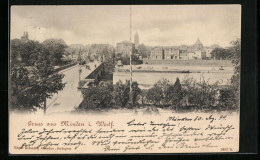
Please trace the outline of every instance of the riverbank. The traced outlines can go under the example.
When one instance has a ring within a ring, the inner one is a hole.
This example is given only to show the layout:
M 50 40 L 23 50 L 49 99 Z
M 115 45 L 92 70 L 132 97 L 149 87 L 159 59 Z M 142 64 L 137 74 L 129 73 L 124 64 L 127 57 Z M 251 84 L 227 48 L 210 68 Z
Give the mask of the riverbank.
M 148 64 L 152 65 L 163 64 L 179 66 L 210 66 L 232 66 L 232 64 L 230 60 L 146 60 L 148 61 L 143 61 L 144 64 Z
M 135 72 L 145 72 L 166 73 L 233 73 L 233 66 L 220 66 L 222 65 L 217 66 L 213 66 L 197 65 L 196 66 L 182 65 L 177 66 L 173 65 L 158 64 L 154 65 L 148 64 L 143 64 L 139 65 L 132 65 L 132 71 Z M 115 72 L 130 72 L 130 65 L 126 65 L 118 67 L 115 68 Z
M 165 70 L 153 70 L 142 69 L 138 70 L 131 70 L 134 72 L 143 72 L 148 73 L 146 72 L 161 73 L 192 73 L 188 70 L 178 70 L 180 71 L 176 70 L 167 70 L 169 71 Z M 130 72 L 130 70 L 128 69 L 118 69 L 118 72 Z M 198 71 L 197 73 L 199 73 Z
M 232 66 L 228 67 L 223 67 L 224 70 L 219 70 L 219 67 L 211 66 L 185 66 L 163 65 L 155 65 L 144 64 L 140 65 L 133 65 L 132 68 L 133 69 L 132 78 L 133 81 L 137 81 L 141 89 L 148 89 L 152 87 L 156 82 L 164 78 L 174 83 L 175 82 L 177 77 L 179 78 L 181 82 L 186 79 L 188 78 L 192 78 L 198 82 L 199 82 L 203 79 L 207 81 L 211 84 L 213 84 L 218 81 L 222 84 L 219 85 L 224 85 L 228 84 L 229 81 L 232 76 L 234 71 Z M 129 64 L 118 68 L 115 68 L 115 72 L 113 74 L 113 84 L 115 84 L 120 80 L 124 82 L 125 80 L 129 80 L 130 78 L 130 68 Z

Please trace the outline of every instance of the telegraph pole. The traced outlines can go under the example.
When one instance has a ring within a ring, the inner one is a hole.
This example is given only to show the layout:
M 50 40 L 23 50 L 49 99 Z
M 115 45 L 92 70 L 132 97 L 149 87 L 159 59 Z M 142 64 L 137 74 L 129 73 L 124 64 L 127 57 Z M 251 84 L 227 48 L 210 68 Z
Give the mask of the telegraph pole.
M 79 54 L 78 56 L 80 57 L 78 57 L 79 61 L 79 81 L 80 83 L 82 70 L 81 65 L 81 49 L 80 47 Z
M 131 36 L 132 32 L 131 34 L 132 26 L 132 16 L 131 5 L 130 7 L 130 40 L 131 44 L 130 57 L 130 91 L 129 98 L 131 106 L 133 107 L 133 98 L 132 83 L 132 56 L 131 58 L 132 54 L 132 41 Z

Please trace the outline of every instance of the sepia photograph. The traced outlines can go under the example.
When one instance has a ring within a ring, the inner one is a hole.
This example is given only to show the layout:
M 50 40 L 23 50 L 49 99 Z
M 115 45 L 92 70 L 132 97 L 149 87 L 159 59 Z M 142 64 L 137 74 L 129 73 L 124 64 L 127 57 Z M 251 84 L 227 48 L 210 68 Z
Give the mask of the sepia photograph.
M 184 153 L 217 152 L 239 152 L 240 81 L 241 54 L 241 5 L 61 5 L 51 6 L 23 5 L 21 6 L 11 6 L 10 15 L 9 90 L 9 153 L 14 154 L 33 154 L 136 153 Z

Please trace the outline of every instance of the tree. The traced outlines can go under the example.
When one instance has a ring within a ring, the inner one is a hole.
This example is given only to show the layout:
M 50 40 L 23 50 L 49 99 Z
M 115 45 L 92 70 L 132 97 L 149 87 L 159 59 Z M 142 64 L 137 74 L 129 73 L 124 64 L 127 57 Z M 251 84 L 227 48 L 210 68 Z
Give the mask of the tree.
M 54 68 L 47 63 L 45 59 L 40 61 L 36 62 L 36 66 L 29 71 L 23 64 L 15 65 L 11 70 L 11 108 L 15 110 L 26 111 L 36 111 L 36 108 L 43 108 L 46 112 L 46 99 L 51 97 L 53 93 L 57 93 L 58 91 L 63 89 L 65 84 L 62 81 L 63 75 L 61 74 L 54 73 Z
M 83 96 L 84 98 L 82 102 L 78 108 L 78 110 L 99 110 L 108 108 L 112 108 L 111 107 L 113 103 L 113 94 L 112 96 L 113 91 L 113 87 L 112 83 L 107 83 L 101 82 L 96 86 L 91 86 L 88 88 L 83 90 Z
M 13 65 L 12 63 L 11 67 L 12 66 L 10 71 L 11 85 L 11 104 L 10 108 L 13 110 L 26 111 L 35 111 L 34 104 L 30 96 L 31 90 L 31 88 L 29 78 L 28 74 L 29 75 L 28 71 L 23 64 L 17 65 Z
M 171 106 L 175 108 L 177 111 L 180 108 L 182 99 L 183 97 L 182 87 L 180 81 L 178 77 L 177 77 L 175 82 L 174 84 L 169 86 L 168 90 L 165 92 L 167 92 L 166 97 L 171 104 Z
M 121 107 L 125 107 L 129 99 L 129 95 L 130 89 L 124 84 L 123 84 L 121 80 L 117 82 L 114 87 L 113 97 L 115 101 L 115 103 L 116 105 Z
M 211 108 L 216 106 L 218 102 L 219 84 L 219 82 L 215 82 L 214 84 L 211 84 L 203 78 L 202 80 L 203 81 L 197 82 L 192 78 L 188 78 L 183 80 L 184 92 L 185 99 L 187 99 L 188 106 L 191 106 L 196 108 L 197 109 L 202 110 Z
M 139 46 L 138 44 L 138 52 L 143 58 L 147 58 L 149 54 L 149 50 L 148 49 L 144 44 L 140 44 Z
M 133 54 L 131 56 L 132 60 L 132 64 L 135 65 L 144 63 L 140 60 L 139 61 L 139 57 L 137 55 Z M 124 56 L 122 57 L 121 58 L 122 64 L 125 65 L 130 65 L 130 57 L 128 56 Z
M 12 65 L 11 68 L 12 68 L 15 63 L 16 65 L 16 62 L 21 61 L 21 55 L 22 49 L 21 49 L 22 47 L 21 40 L 17 39 L 14 39 L 10 41 L 10 64 Z
M 48 49 L 52 60 L 55 65 L 57 65 L 61 63 L 61 59 L 62 57 L 65 53 L 67 47 L 68 47 L 64 41 L 65 40 L 59 39 L 48 39 L 42 42 L 42 43 L 45 48 Z
M 241 64 L 240 66 L 241 61 L 241 39 L 237 39 L 237 40 L 231 42 L 232 46 L 229 51 L 230 51 L 231 59 L 231 61 L 234 67 L 234 73 L 235 75 L 240 74 L 240 73 Z
M 124 85 L 121 80 L 115 84 L 114 89 L 113 95 L 115 102 L 115 104 L 121 107 L 126 107 L 126 106 L 129 102 L 130 85 L 130 81 L 128 80 L 127 80 Z M 138 83 L 134 81 L 132 84 L 133 101 L 133 105 L 136 105 L 138 98 L 141 92 L 141 89 L 138 87 Z
M 160 105 L 161 100 L 162 102 L 163 97 L 163 93 L 162 89 L 158 86 L 154 86 L 148 90 L 146 96 L 147 101 L 154 104 L 155 105 Z
M 63 89 L 65 85 L 62 81 L 63 75 L 55 72 L 54 67 L 51 61 L 48 50 L 42 46 L 39 42 L 35 41 L 30 41 L 21 43 L 19 40 L 11 40 L 11 71 L 11 100 L 12 109 L 20 110 L 25 111 L 35 111 L 39 108 L 43 108 L 46 112 L 46 99 L 51 97 L 53 93 L 57 93 L 58 91 Z
M 132 54 L 131 59 L 132 57 L 132 64 L 135 65 L 142 64 L 143 63 L 142 60 L 140 60 L 138 56 L 136 54 Z
M 230 55 L 227 49 L 221 48 L 215 48 L 211 53 L 211 57 L 215 57 L 214 58 L 219 60 L 222 59 L 229 59 L 230 57 Z
M 132 81 L 132 86 L 133 100 L 133 105 L 135 106 L 138 100 L 138 96 L 141 94 L 141 90 L 138 85 L 139 85 L 135 80 L 133 83 Z M 129 85 L 130 87 L 130 83 L 129 81 Z
M 222 106 L 226 108 L 238 109 L 240 105 L 240 78 L 241 60 L 241 39 L 237 39 L 231 42 L 232 47 L 229 48 L 229 50 L 231 61 L 234 67 L 234 74 L 231 78 L 231 84 L 232 85 L 228 86 L 222 90 L 221 89 L 220 95 L 221 93 L 220 99 Z
M 228 86 L 222 89 L 220 89 L 219 105 L 220 105 L 222 110 L 233 110 L 238 108 L 239 104 L 237 103 L 236 92 L 234 92 L 234 88 L 230 85 L 228 85 Z
M 156 82 L 154 86 L 157 87 L 161 88 L 162 91 L 162 95 L 163 97 L 161 101 L 163 105 L 167 104 L 169 102 L 167 98 L 166 99 L 167 95 L 167 92 L 171 84 L 169 80 L 165 79 L 163 79 L 159 80 L 157 83 Z
M 62 83 L 62 79 L 64 76 L 63 74 L 55 73 L 54 68 L 50 60 L 46 59 L 40 59 L 40 60 L 36 62 L 35 66 L 32 71 L 32 75 L 31 79 L 32 90 L 34 94 L 38 95 L 38 102 L 40 103 L 44 103 L 43 110 L 44 108 L 44 112 L 46 112 L 46 100 L 47 98 L 51 98 L 54 93 L 57 93 L 65 87 L 65 83 Z
M 123 65 L 130 65 L 130 57 L 126 56 L 122 56 L 124 57 L 121 57 L 121 61 Z
M 21 63 L 23 63 L 27 66 L 33 66 L 35 62 L 38 59 L 42 56 L 49 56 L 49 54 L 48 50 L 41 45 L 38 41 L 34 41 L 30 40 L 26 42 L 22 42 L 21 40 L 17 39 L 12 39 L 10 43 L 11 57 L 11 61 L 13 61 L 12 65 L 13 63 L 14 65 L 17 61 L 21 61 Z
M 155 83 L 153 87 L 147 91 L 147 97 L 146 95 L 147 100 L 157 105 L 159 105 L 161 102 L 163 106 L 167 104 L 168 103 L 168 99 L 166 98 L 167 96 L 167 92 L 170 86 L 170 84 L 169 80 L 165 79 L 163 79 L 159 80 L 159 81 Z

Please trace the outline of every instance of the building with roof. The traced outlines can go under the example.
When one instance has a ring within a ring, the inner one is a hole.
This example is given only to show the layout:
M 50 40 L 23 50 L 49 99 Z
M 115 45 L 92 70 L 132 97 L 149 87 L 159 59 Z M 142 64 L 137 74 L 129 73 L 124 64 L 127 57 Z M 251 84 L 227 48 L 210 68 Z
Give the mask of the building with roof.
M 108 44 L 92 44 L 90 48 L 90 51 L 92 55 L 101 55 L 111 53 L 113 52 L 113 46 L 112 46 Z
M 165 55 L 164 52 L 163 47 L 155 47 L 151 49 L 151 53 L 149 59 L 152 60 L 161 60 L 165 59 Z
M 128 55 L 129 57 L 130 54 L 135 52 L 135 44 L 129 41 L 124 41 L 117 43 L 116 49 L 116 53 L 117 55 L 126 56 Z
M 173 47 L 165 47 L 163 48 L 165 56 L 166 61 L 167 60 L 178 59 L 180 58 L 179 50 L 179 47 L 171 46 Z
M 205 48 L 199 39 L 199 37 L 196 42 L 192 45 L 188 46 L 187 45 L 173 46 L 159 47 L 155 47 L 151 49 L 151 53 L 149 59 L 152 60 L 173 60 L 178 59 L 182 60 L 197 59 L 206 59 L 211 54 L 206 52 L 210 52 L 213 50 L 205 50 Z
M 207 47 L 206 47 L 202 50 L 206 53 L 206 58 L 211 58 L 211 52 L 215 49 Z

